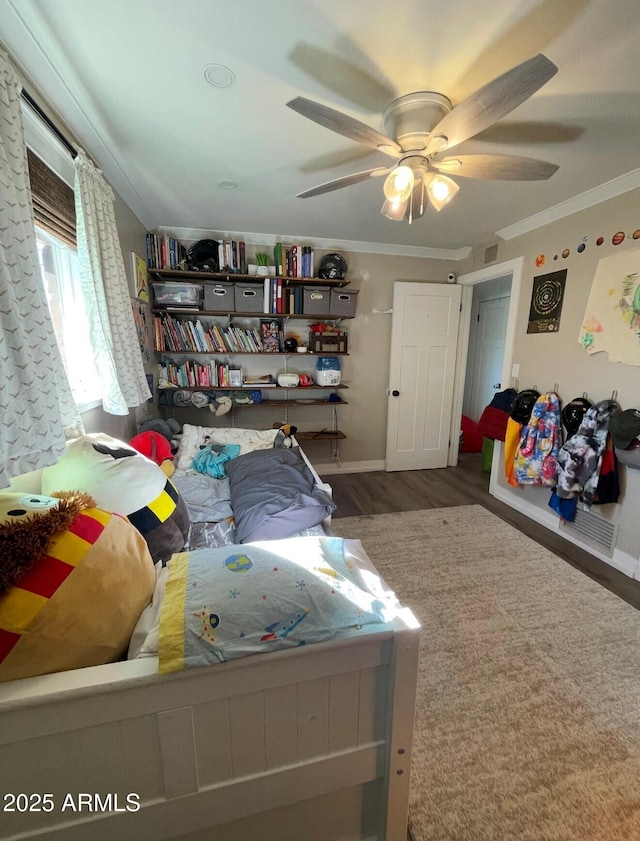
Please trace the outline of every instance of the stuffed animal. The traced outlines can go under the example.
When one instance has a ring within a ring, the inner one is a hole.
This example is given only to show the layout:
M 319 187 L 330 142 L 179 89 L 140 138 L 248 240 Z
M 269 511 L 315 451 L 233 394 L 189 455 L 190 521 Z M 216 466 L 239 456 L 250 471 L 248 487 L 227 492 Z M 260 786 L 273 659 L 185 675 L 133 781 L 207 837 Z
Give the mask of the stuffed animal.
M 154 431 L 146 431 L 140 433 L 132 438 L 128 443 L 137 451 L 148 458 L 159 466 L 168 479 L 175 473 L 175 466 L 173 462 L 173 455 L 171 449 L 171 445 L 168 439 L 158 432 Z
M 57 493 L 54 497 L 21 493 L 0 493 L 0 682 L 116 661 L 125 654 L 133 630 L 144 608 L 150 603 L 155 583 L 155 570 L 147 545 L 138 531 L 125 518 L 99 509 L 89 495 L 73 491 Z
M 175 487 L 159 466 L 129 445 L 102 433 L 85 435 L 68 442 L 66 451 L 55 465 L 45 468 L 42 475 L 42 493 L 53 494 L 56 489 L 72 490 L 76 488 L 90 494 L 101 508 L 126 516 L 145 538 L 154 561 L 168 561 L 171 555 L 183 549 L 188 535 L 189 521 L 187 506 Z
M 288 423 L 278 423 L 274 423 L 272 428 L 279 430 L 279 433 L 274 443 L 274 446 L 281 446 L 289 448 L 293 447 L 293 438 L 297 431 L 297 427 Z

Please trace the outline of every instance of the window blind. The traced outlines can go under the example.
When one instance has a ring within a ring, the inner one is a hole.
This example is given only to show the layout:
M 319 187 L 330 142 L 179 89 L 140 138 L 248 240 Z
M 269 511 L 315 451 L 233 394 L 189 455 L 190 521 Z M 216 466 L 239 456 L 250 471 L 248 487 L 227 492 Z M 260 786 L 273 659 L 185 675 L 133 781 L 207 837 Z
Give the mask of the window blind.
M 74 190 L 61 179 L 36 155 L 28 148 L 27 153 L 35 223 L 70 246 L 76 249 L 76 223 Z

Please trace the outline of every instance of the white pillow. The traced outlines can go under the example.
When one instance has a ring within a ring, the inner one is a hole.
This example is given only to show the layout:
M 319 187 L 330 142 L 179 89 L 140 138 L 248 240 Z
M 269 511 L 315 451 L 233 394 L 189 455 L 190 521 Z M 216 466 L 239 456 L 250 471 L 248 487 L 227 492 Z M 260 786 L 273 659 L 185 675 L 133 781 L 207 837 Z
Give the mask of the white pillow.
M 57 463 L 44 469 L 42 475 L 42 494 L 52 496 L 59 490 L 79 490 L 89 494 L 96 500 L 98 506 L 104 510 L 124 515 L 129 515 L 148 505 L 161 494 L 167 482 L 167 477 L 158 465 L 124 442 L 102 433 L 92 433 L 68 441 L 66 450 L 60 457 Z
M 262 430 L 229 428 L 207 427 L 184 424 L 180 446 L 174 461 L 178 469 L 186 470 L 191 468 L 193 459 L 200 447 L 212 443 L 224 445 L 229 444 L 240 444 L 240 455 L 259 449 L 268 449 L 274 446 L 274 442 L 279 430 L 275 429 Z
M 156 582 L 151 603 L 143 610 L 135 627 L 131 638 L 128 653 L 128 659 L 134 659 L 149 656 L 156 656 L 158 652 L 159 629 L 161 608 L 169 575 L 169 568 L 159 562 L 155 564 Z

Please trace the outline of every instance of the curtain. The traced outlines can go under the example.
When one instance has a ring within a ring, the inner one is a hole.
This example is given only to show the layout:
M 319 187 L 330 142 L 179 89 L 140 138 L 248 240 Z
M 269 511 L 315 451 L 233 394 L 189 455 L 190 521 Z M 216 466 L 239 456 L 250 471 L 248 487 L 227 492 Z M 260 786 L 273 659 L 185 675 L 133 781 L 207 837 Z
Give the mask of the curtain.
M 127 415 L 130 407 L 140 406 L 151 396 L 143 366 L 130 299 L 130 294 L 115 222 L 114 195 L 101 173 L 80 150 L 75 162 L 75 189 L 77 240 L 82 291 L 87 303 L 96 367 L 102 379 L 104 411 L 116 415 Z
M 55 338 L 38 261 L 20 99 L 20 84 L 4 53 L 0 48 L 0 412 L 3 433 L 0 437 L 0 487 L 8 486 L 12 477 L 53 464 L 64 451 L 66 438 L 83 433 L 82 421 L 74 402 Z

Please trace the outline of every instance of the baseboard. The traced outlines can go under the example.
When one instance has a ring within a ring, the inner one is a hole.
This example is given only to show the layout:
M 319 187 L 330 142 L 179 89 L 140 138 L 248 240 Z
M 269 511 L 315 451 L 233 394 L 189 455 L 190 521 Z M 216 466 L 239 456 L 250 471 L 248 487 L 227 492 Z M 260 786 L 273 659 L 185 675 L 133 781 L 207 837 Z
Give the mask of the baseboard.
M 569 542 L 611 566 L 631 578 L 640 578 L 640 561 L 627 553 L 614 549 L 613 555 L 609 556 L 565 530 L 561 530 L 558 517 L 535 506 L 523 499 L 517 499 L 517 495 L 502 487 L 496 483 L 492 483 L 490 491 L 495 498 L 562 537 Z
M 385 460 L 371 460 L 373 461 L 339 462 L 330 462 L 325 464 L 314 462 L 314 467 L 317 473 L 321 475 L 334 475 L 344 473 L 348 473 L 371 472 L 385 470 L 386 465 Z

